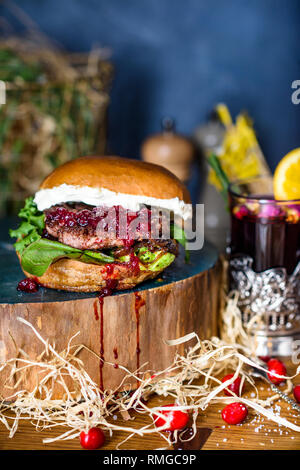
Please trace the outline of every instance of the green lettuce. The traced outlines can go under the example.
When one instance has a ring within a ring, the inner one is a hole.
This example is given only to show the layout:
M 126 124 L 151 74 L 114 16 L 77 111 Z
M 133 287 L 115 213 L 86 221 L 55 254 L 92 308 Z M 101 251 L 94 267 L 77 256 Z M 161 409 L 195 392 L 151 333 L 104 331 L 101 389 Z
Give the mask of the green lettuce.
M 175 259 L 175 255 L 158 249 L 158 251 L 152 252 L 146 247 L 142 247 L 137 250 L 136 254 L 139 258 L 143 264 L 140 267 L 141 270 L 147 270 L 155 272 L 160 271 L 164 269 L 172 263 Z
M 23 252 L 21 258 L 21 264 L 23 269 L 31 274 L 39 277 L 43 275 L 51 264 L 61 258 L 67 258 L 76 259 L 82 262 L 96 264 L 110 263 L 114 262 L 114 258 L 99 252 L 87 250 L 79 250 L 58 242 L 41 238 L 40 239 L 30 244 Z
M 49 240 L 41 237 L 45 228 L 45 221 L 44 214 L 38 211 L 37 207 L 32 197 L 26 199 L 24 208 L 21 209 L 18 215 L 22 220 L 18 228 L 9 232 L 10 236 L 18 239 L 14 245 L 15 249 L 20 255 L 22 268 L 31 274 L 37 276 L 43 275 L 52 263 L 61 258 L 68 258 L 77 259 L 83 262 L 88 263 L 100 264 L 113 262 L 114 258 L 99 252 L 87 250 L 82 250 L 76 249 L 56 241 Z
M 32 243 L 40 239 L 42 234 L 45 227 L 45 221 L 44 214 L 38 211 L 36 204 L 33 201 L 33 197 L 30 197 L 25 200 L 25 206 L 20 211 L 18 215 L 21 219 L 23 219 L 18 228 L 14 230 L 10 230 L 9 233 L 12 238 L 17 238 L 17 241 L 14 246 L 17 252 L 21 255 L 26 248 Z
M 157 257 L 158 253 L 160 253 L 160 251 L 152 252 L 146 247 L 142 247 L 135 251 L 136 256 L 138 256 L 142 263 L 149 263 L 154 262 Z
M 185 260 L 187 264 L 190 260 L 190 256 L 189 252 L 186 247 L 187 241 L 184 230 L 180 227 L 178 225 L 172 224 L 171 227 L 171 238 L 175 239 L 178 243 L 184 247 L 185 251 Z
M 147 247 L 141 247 L 135 251 L 135 255 L 139 258 L 140 262 L 140 270 L 143 271 L 154 271 L 152 272 L 160 271 L 164 269 L 170 265 L 175 259 L 175 255 L 171 253 L 165 252 L 159 249 L 154 252 L 150 251 Z M 127 262 L 131 259 L 127 254 L 126 256 L 120 257 L 119 260 L 121 262 Z
M 146 269 L 154 272 L 163 270 L 164 269 L 170 265 L 175 259 L 175 255 L 171 253 L 166 252 L 160 257 L 158 257 L 158 259 L 147 265 Z M 140 269 L 143 270 L 143 268 Z

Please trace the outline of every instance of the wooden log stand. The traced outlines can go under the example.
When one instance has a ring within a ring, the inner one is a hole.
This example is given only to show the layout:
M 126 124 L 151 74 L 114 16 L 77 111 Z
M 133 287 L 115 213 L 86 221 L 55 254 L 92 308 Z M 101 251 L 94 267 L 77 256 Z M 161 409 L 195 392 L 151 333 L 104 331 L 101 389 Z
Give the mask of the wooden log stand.
M 85 369 L 92 379 L 104 389 L 116 389 L 124 376 L 120 364 L 133 372 L 139 368 L 150 373 L 164 369 L 172 363 L 176 351 L 183 353 L 186 345 L 172 347 L 165 344 L 164 340 L 178 338 L 194 331 L 202 338 L 209 338 L 217 333 L 221 268 L 216 249 L 207 242 L 199 252 L 191 252 L 191 263 L 185 265 L 182 254 L 160 279 L 144 283 L 133 291 L 125 291 L 99 300 L 96 294 L 81 294 L 41 289 L 36 294 L 26 294 L 15 291 L 17 283 L 23 276 L 14 253 L 2 250 L 0 254 L 1 265 L 0 272 L 0 282 L 2 290 L 0 296 L 0 363 L 16 356 L 16 345 L 24 350 L 30 358 L 36 359 L 44 347 L 33 331 L 26 325 L 18 321 L 17 317 L 23 318 L 32 324 L 44 339 L 55 345 L 55 349 L 59 352 L 66 348 L 68 340 L 79 331 L 74 344 L 83 344 L 98 356 L 85 350 L 78 355 L 84 363 Z M 17 388 L 31 390 L 40 378 L 36 370 L 30 370 Z M 5 386 L 6 376 L 2 373 L 0 380 L 0 395 L 8 398 L 13 391 Z M 136 380 L 132 379 L 123 384 L 120 390 L 136 387 Z M 61 398 L 61 389 L 57 387 L 54 398 Z

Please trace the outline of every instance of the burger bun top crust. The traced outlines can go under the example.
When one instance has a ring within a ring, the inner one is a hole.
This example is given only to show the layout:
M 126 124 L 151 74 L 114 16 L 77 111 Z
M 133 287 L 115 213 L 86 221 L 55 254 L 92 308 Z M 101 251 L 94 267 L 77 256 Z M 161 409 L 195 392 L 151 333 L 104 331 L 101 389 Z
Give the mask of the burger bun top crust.
M 65 184 L 83 187 L 85 186 L 97 188 L 104 188 L 119 193 L 163 199 L 169 199 L 178 198 L 186 203 L 190 203 L 190 196 L 186 187 L 182 184 L 178 178 L 169 171 L 161 166 L 150 163 L 114 156 L 105 156 L 101 157 L 93 156 L 88 156 L 75 159 L 64 164 L 55 169 L 50 175 L 46 177 L 40 186 L 40 189 L 50 189 Z

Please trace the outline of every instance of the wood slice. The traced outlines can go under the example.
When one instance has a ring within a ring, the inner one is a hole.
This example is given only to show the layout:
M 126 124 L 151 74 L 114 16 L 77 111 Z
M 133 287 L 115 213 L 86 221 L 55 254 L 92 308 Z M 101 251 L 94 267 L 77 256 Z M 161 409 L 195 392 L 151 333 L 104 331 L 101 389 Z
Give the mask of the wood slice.
M 43 337 L 53 344 L 58 352 L 66 348 L 68 339 L 80 332 L 74 344 L 83 344 L 97 355 L 83 350 L 78 357 L 83 360 L 86 371 L 95 382 L 105 389 L 117 389 L 125 373 L 118 366 L 123 365 L 132 372 L 146 363 L 142 369 L 152 374 L 169 366 L 172 362 L 176 352 L 183 353 L 187 345 L 172 347 L 165 345 L 164 340 L 178 338 L 194 331 L 203 339 L 217 334 L 221 269 L 216 249 L 207 242 L 201 252 L 191 252 L 191 264 L 185 264 L 181 255 L 170 268 L 166 270 L 161 279 L 144 283 L 133 291 L 124 291 L 103 299 L 103 306 L 95 294 L 81 294 L 43 289 L 34 294 L 16 292 L 16 286 L 22 275 L 14 253 L 1 250 L 0 255 L 1 262 L 0 275 L 1 290 L 0 299 L 0 362 L 6 361 L 17 354 L 15 345 L 24 350 L 31 359 L 36 359 L 45 348 L 30 328 L 18 321 L 16 317 L 22 317 L 31 323 Z M 31 390 L 41 379 L 36 370 L 31 370 L 18 385 L 18 389 Z M 13 393 L 6 383 L 7 376 L 2 372 L 0 379 L 0 394 L 7 399 Z M 137 384 L 134 378 L 121 385 L 120 390 L 135 388 Z M 54 398 L 61 398 L 63 389 L 56 387 Z M 105 359 L 104 365 L 98 356 Z M 14 377 L 15 384 L 18 377 Z

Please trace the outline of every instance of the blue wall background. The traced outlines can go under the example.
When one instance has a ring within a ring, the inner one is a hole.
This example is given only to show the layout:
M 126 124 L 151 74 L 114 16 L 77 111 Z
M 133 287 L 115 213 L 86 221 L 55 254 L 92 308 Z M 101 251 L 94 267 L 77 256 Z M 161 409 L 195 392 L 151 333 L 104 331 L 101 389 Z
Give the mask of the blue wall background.
M 163 115 L 171 115 L 176 119 L 178 129 L 188 135 L 203 121 L 215 103 L 219 101 L 226 102 L 234 114 L 245 107 L 254 119 L 259 139 L 270 165 L 274 168 L 279 159 L 291 149 L 300 145 L 300 107 L 291 103 L 291 82 L 300 78 L 300 50 L 299 46 L 300 4 L 298 0 L 85 0 L 17 0 L 17 4 L 25 10 L 46 34 L 71 51 L 87 51 L 94 44 L 111 47 L 116 71 L 109 115 L 109 151 L 123 155 L 137 157 L 142 140 L 150 133 L 156 132 L 160 127 L 160 120 Z

